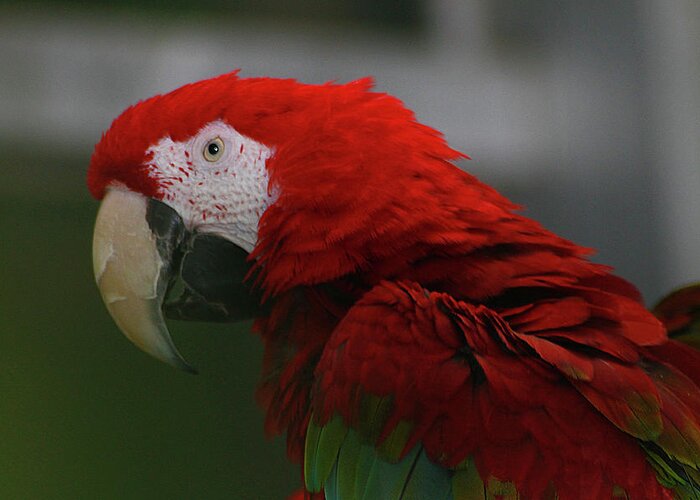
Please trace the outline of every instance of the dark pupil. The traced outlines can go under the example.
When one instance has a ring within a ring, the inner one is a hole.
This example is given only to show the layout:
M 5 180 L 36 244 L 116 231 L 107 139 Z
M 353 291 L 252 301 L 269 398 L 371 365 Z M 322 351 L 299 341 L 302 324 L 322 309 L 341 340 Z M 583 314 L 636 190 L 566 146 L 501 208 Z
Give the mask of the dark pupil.
M 215 143 L 210 143 L 207 148 L 208 149 L 208 153 L 213 156 L 217 155 L 219 151 L 219 146 Z

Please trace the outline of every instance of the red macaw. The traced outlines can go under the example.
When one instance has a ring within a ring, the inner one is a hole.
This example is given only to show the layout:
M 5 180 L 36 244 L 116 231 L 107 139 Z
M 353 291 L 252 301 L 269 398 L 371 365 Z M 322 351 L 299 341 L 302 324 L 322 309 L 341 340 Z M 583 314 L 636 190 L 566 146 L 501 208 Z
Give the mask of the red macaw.
M 303 464 L 306 497 L 334 499 L 639 499 L 700 498 L 700 354 L 688 345 L 668 338 L 666 326 L 645 308 L 635 287 L 588 259 L 589 251 L 552 233 L 517 212 L 517 206 L 452 163 L 465 155 L 449 147 L 438 132 L 419 123 L 397 98 L 372 91 L 369 78 L 346 84 L 305 85 L 291 80 L 239 77 L 234 73 L 188 85 L 133 105 L 115 120 L 96 147 L 87 174 L 92 196 L 102 200 L 94 234 L 94 270 L 106 306 L 123 333 L 145 351 L 180 368 L 191 369 L 174 347 L 163 318 L 227 321 L 251 318 L 265 345 L 264 371 L 259 391 L 269 433 L 286 433 L 290 458 Z M 660 316 L 675 329 L 694 322 L 688 312 L 696 302 L 685 297 L 660 308 Z

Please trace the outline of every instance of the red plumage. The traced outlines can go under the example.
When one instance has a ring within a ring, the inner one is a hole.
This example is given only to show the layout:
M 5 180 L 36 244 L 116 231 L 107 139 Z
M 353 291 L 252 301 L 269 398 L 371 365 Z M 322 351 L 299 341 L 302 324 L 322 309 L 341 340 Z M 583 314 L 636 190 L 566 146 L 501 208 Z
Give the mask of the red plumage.
M 401 421 L 416 422 L 404 451 L 421 441 L 431 459 L 452 468 L 472 455 L 482 475 L 512 482 L 524 498 L 540 498 L 553 483 L 560 498 L 611 498 L 613 485 L 621 486 L 632 498 L 667 498 L 630 430 L 637 430 L 624 418 L 635 414 L 641 419 L 657 420 L 661 431 L 660 397 L 650 376 L 634 364 L 569 349 L 538 336 L 536 331 L 518 333 L 502 318 L 510 316 L 508 311 L 497 312 L 485 306 L 473 306 L 441 293 L 429 293 L 416 284 L 383 282 L 358 302 L 336 329 L 328 343 L 316 372 L 319 378 L 313 404 L 321 421 L 340 410 L 349 422 L 357 421 L 358 392 L 393 397 L 396 406 L 384 425 L 383 438 Z M 646 405 L 644 399 L 632 408 L 639 393 L 650 400 Z M 674 369 L 660 365 L 679 376 Z M 687 388 L 688 380 L 679 385 Z
M 514 483 L 523 498 L 541 498 L 555 489 L 559 498 L 611 498 L 617 486 L 633 498 L 672 498 L 671 492 L 660 484 L 640 442 L 690 466 L 700 460 L 700 378 L 698 353 L 668 341 L 664 326 L 643 307 L 636 288 L 585 258 L 591 252 L 559 237 L 516 212 L 517 206 L 451 163 L 465 156 L 449 147 L 438 132 L 423 125 L 395 97 L 370 91 L 369 79 L 345 85 L 303 85 L 291 80 L 241 79 L 233 74 L 189 85 L 131 108 L 116 120 L 94 152 L 89 175 L 90 190 L 98 198 L 113 180 L 156 198 L 160 190 L 143 172 L 147 147 L 165 134 L 183 140 L 208 122 L 221 118 L 241 133 L 275 149 L 267 168 L 279 197 L 260 219 L 258 243 L 251 255 L 260 285 L 273 306 L 270 315 L 255 322 L 266 348 L 264 372 L 259 397 L 267 412 L 267 430 L 273 433 L 287 431 L 290 455 L 301 460 L 306 429 L 313 412 L 322 425 L 338 412 L 350 426 L 361 428 L 361 408 L 366 396 L 391 397 L 392 407 L 382 424 L 378 445 L 402 422 L 410 422 L 411 431 L 403 451 L 421 442 L 431 460 L 451 468 L 473 456 L 481 477 Z

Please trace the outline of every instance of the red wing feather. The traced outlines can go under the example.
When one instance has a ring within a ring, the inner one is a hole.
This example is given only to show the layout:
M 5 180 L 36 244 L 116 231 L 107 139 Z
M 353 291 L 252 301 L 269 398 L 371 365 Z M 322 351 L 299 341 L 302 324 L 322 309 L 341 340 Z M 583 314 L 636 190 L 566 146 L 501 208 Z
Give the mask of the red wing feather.
M 413 423 L 403 453 L 420 440 L 430 458 L 446 467 L 457 467 L 472 456 L 484 481 L 491 479 L 513 483 L 523 498 L 537 498 L 554 488 L 560 499 L 597 498 L 611 498 L 617 486 L 634 498 L 670 498 L 670 493 L 661 486 L 632 432 L 643 423 L 659 436 L 661 425 L 660 401 L 664 400 L 647 374 L 636 365 L 596 358 L 589 353 L 574 351 L 532 335 L 515 332 L 501 316 L 485 306 L 473 306 L 440 293 L 431 293 L 414 284 L 384 282 L 363 297 L 344 317 L 329 340 L 316 370 L 317 383 L 312 399 L 315 413 L 324 421 L 339 412 L 350 426 L 357 417 L 357 406 L 366 394 L 392 398 L 391 412 L 380 424 L 383 428 L 377 446 L 401 421 Z M 570 324 L 565 317 L 554 323 Z M 587 315 L 578 315 L 584 324 Z

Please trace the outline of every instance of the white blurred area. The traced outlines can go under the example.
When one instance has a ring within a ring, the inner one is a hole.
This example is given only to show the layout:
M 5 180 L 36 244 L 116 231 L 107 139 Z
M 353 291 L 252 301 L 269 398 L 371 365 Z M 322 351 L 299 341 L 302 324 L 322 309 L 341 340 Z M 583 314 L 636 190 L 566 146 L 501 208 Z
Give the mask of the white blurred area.
M 243 76 L 293 77 L 305 82 L 348 81 L 367 75 L 375 76 L 378 89 L 399 96 L 424 122 L 443 131 L 452 145 L 474 158 L 462 166 L 528 207 L 527 213 L 550 228 L 582 244 L 600 249 L 596 259 L 615 266 L 620 274 L 636 283 L 651 303 L 671 288 L 700 278 L 700 4 L 695 0 L 642 0 L 637 2 L 473 0 L 429 0 L 427 28 L 418 34 L 399 34 L 370 29 L 244 19 L 208 22 L 167 21 L 156 16 L 104 16 L 96 12 L 64 12 L 37 9 L 0 9 L 0 139 L 6 143 L 89 151 L 116 115 L 129 104 L 185 83 L 241 68 Z

